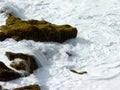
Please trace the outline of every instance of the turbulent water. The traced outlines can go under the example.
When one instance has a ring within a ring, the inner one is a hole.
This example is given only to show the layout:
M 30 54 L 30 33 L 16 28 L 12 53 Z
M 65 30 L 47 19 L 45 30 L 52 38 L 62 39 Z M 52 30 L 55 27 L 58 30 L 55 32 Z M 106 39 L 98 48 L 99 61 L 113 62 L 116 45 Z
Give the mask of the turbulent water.
M 31 19 L 44 19 L 53 23 L 58 24 L 69 24 L 76 27 L 78 29 L 78 33 L 77 38 L 69 40 L 61 44 L 53 42 L 37 42 L 24 40 L 17 42 L 11 39 L 8 39 L 0 43 L 0 60 L 1 60 L 8 64 L 7 59 L 4 55 L 5 51 L 10 51 L 27 53 L 35 55 L 38 61 L 38 62 L 42 63 L 42 68 L 40 68 L 31 75 L 29 77 L 21 78 L 20 79 L 8 82 L 0 82 L 3 87 L 11 89 L 15 87 L 27 85 L 36 83 L 40 84 L 42 90 L 120 90 L 119 83 L 120 85 L 120 1 L 118 0 L 6 0 L 4 1 L 0 1 L 0 25 L 4 24 L 6 18 L 3 13 L 8 12 L 12 13 L 17 16 L 21 18 L 26 20 Z M 74 69 L 80 71 L 87 71 L 88 73 L 84 75 L 78 75 L 69 71 L 69 69 Z M 72 56 L 69 56 L 66 52 L 72 53 Z

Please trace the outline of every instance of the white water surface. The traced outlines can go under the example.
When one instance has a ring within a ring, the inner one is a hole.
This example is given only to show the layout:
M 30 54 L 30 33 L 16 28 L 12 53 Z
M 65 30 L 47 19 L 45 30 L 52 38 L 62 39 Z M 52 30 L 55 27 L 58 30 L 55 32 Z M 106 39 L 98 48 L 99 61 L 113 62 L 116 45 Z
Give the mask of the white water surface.
M 31 19 L 35 19 L 39 20 L 44 19 L 53 23 L 58 24 L 70 24 L 78 29 L 78 33 L 77 38 L 69 40 L 61 44 L 53 42 L 35 42 L 31 40 L 24 40 L 17 42 L 12 39 L 8 39 L 4 41 L 0 42 L 0 61 L 3 61 L 8 67 L 10 63 L 5 55 L 6 50 L 7 51 L 20 52 L 34 55 L 37 59 L 37 62 L 42 64 L 42 67 L 41 67 L 28 77 L 26 77 L 11 81 L 7 82 L 0 82 L 0 83 L 4 88 L 13 89 L 13 88 L 27 85 L 37 83 L 40 85 L 42 90 L 120 90 L 120 46 L 120 0 L 0 0 L 0 25 L 6 24 L 5 23 L 6 18 L 3 13 L 12 13 L 17 16 L 25 20 Z M 74 69 L 78 71 L 86 71 L 89 73 L 82 75 L 80 75 L 70 72 L 70 69 Z M 69 52 L 73 54 L 72 56 L 68 56 L 65 52 Z

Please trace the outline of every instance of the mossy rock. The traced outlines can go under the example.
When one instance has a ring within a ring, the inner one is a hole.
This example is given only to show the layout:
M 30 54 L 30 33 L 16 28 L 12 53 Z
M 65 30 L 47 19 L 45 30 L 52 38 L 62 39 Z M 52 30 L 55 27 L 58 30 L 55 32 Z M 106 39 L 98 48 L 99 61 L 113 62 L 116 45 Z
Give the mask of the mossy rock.
M 21 19 L 17 17 L 15 18 L 16 17 L 10 14 L 6 15 L 8 16 L 8 19 L 6 21 L 6 25 L 11 25 L 22 22 L 22 20 Z
M 21 75 L 13 70 L 9 68 L 2 62 L 0 62 L 0 81 L 7 81 L 16 79 L 20 77 L 21 77 Z
M 35 59 L 34 56 L 26 54 L 18 53 L 6 52 L 6 57 L 7 55 L 8 59 L 12 61 L 12 63 L 10 65 L 14 68 L 18 70 L 24 70 L 29 73 L 34 73 L 32 72 L 38 68 L 38 64 L 37 64 Z
M 7 38 L 12 38 L 16 40 L 20 40 L 24 39 L 38 41 L 48 41 L 63 42 L 68 39 L 75 38 L 77 35 L 77 29 L 69 25 L 56 25 L 51 23 L 44 20 L 38 21 L 40 20 L 27 20 L 29 21 L 21 20 L 21 19 L 14 16 L 10 14 L 8 14 L 8 19 L 6 21 L 6 25 L 2 25 L 0 28 L 1 32 L 0 33 L 4 34 L 6 39 Z M 4 40 L 4 39 L 0 39 L 0 40 Z M 1 35 L 0 37 L 1 38 Z
M 40 85 L 35 84 L 33 85 L 31 85 L 18 88 L 12 89 L 15 90 L 41 90 L 39 86 Z

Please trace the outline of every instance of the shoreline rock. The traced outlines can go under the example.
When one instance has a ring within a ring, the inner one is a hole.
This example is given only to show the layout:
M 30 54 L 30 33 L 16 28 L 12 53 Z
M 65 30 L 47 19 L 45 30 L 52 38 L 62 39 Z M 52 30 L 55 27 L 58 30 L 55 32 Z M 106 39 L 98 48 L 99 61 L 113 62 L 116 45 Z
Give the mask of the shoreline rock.
M 20 77 L 22 76 L 17 72 L 16 72 L 13 70 L 7 67 L 4 63 L 0 61 L 0 81 L 8 81 L 19 78 Z
M 15 90 L 41 90 L 39 85 L 35 84 L 33 85 L 31 85 L 18 88 L 12 89 Z
M 5 55 L 7 56 L 10 61 L 12 61 L 10 65 L 12 67 L 16 69 L 17 70 L 23 70 L 28 73 L 30 74 L 34 72 L 33 71 L 37 69 L 38 67 L 38 65 L 34 57 L 34 56 L 26 54 L 18 53 L 8 52 L 7 51 Z
M 7 15 L 8 17 L 6 21 L 6 25 L 4 25 L 0 26 L 0 31 L 1 29 L 0 35 L 2 35 L 5 37 L 0 36 L 0 40 L 3 40 L 7 38 L 12 38 L 18 41 L 24 39 L 38 41 L 43 41 L 41 42 L 48 41 L 52 41 L 61 43 L 65 41 L 66 40 L 73 38 L 75 38 L 77 35 L 77 30 L 76 28 L 69 25 L 59 25 L 53 24 L 44 20 L 38 21 L 40 20 L 27 20 L 29 21 L 21 20 L 21 19 L 10 14 Z

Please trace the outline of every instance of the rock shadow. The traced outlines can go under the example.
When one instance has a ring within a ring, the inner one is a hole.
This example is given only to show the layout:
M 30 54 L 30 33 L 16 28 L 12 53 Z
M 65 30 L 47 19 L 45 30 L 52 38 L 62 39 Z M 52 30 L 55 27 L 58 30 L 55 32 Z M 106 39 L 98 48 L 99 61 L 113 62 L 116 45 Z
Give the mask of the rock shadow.
M 79 42 L 79 44 L 90 45 L 93 43 L 92 41 L 84 39 L 85 38 L 76 37 L 78 38 L 71 39 L 66 41 L 65 43 L 68 43 L 74 45 L 72 46 L 76 46 Z

